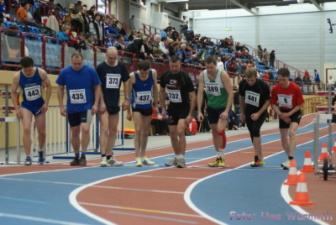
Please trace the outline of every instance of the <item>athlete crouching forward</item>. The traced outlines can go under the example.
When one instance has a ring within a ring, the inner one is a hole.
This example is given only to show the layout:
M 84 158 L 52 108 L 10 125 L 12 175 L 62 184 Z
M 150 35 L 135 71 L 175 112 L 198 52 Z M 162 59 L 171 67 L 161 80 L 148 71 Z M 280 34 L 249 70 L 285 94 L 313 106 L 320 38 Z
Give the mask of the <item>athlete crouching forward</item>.
M 129 88 L 127 89 L 130 91 L 129 96 L 131 96 L 132 115 L 128 109 L 127 119 L 131 121 L 133 115 L 133 119 L 135 127 L 135 135 L 134 140 L 136 160 L 136 166 L 140 167 L 143 165 L 151 165 L 155 164 L 154 162 L 149 160 L 146 156 L 145 153 L 148 139 L 149 129 L 151 125 L 152 115 L 152 106 L 153 102 L 152 99 L 154 99 L 154 103 L 158 102 L 157 75 L 156 70 L 150 68 L 150 62 L 146 60 L 139 61 L 138 70 L 131 73 L 130 76 Z M 153 110 L 158 110 L 155 106 Z
M 203 91 L 205 87 L 208 99 L 207 106 L 207 111 L 210 125 L 212 132 L 214 147 L 217 153 L 217 157 L 215 161 L 207 165 L 210 167 L 224 167 L 226 166 L 224 158 L 224 150 L 226 146 L 226 137 L 225 130 L 227 126 L 229 116 L 229 112 L 233 101 L 233 89 L 228 75 L 223 69 L 218 69 L 216 65 L 217 63 L 216 58 L 212 56 L 208 56 L 205 61 L 206 69 L 200 74 L 198 92 L 197 96 L 198 116 L 198 121 L 203 121 L 204 117 L 201 110 L 203 99 Z

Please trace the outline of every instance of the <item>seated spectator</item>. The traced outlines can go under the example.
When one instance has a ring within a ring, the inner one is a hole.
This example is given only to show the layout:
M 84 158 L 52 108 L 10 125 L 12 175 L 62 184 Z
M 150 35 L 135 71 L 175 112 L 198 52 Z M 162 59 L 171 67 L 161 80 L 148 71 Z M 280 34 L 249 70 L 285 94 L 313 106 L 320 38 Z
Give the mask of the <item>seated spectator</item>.
M 243 48 L 242 47 L 240 43 L 241 42 L 237 42 L 235 49 L 237 53 L 239 50 L 241 52 Z
M 172 36 L 170 36 L 173 41 L 178 41 L 179 37 L 179 33 L 173 28 L 172 27 L 171 35 Z
M 188 55 L 186 49 L 186 44 L 180 44 L 180 48 L 177 50 L 177 54 L 180 59 L 182 63 L 184 63 L 188 57 Z
M 55 31 L 56 33 L 59 32 L 59 24 L 57 19 L 55 15 L 55 12 L 52 12 L 52 15 L 50 15 L 47 21 L 46 26 Z
M 19 19 L 23 20 L 24 21 L 31 21 L 28 17 L 28 11 L 30 7 L 30 6 L 26 1 L 22 1 L 20 6 L 16 13 L 16 18 Z
M 159 44 L 160 49 L 163 53 L 162 57 L 166 59 L 169 58 L 169 41 L 167 37 L 161 37 L 161 42 Z
M 222 61 L 221 62 L 221 57 L 217 57 L 217 69 L 218 69 L 224 70 L 224 65 Z
M 56 37 L 59 39 L 61 39 L 63 41 L 68 41 L 66 42 L 70 41 L 69 32 L 70 34 L 71 26 L 67 25 L 69 24 L 65 24 L 61 27 L 61 31 L 58 32 Z
M 150 54 L 152 53 L 148 45 L 149 40 L 147 36 L 142 36 L 141 39 L 137 39 L 133 41 L 133 43 L 128 46 L 125 51 L 137 54 L 137 56 L 143 59 L 146 59 L 150 57 L 154 57 Z
M 302 81 L 301 74 L 298 74 L 296 78 L 295 77 L 294 81 L 298 86 L 302 87 L 303 79 Z
M 113 19 L 109 19 L 107 24 L 105 28 L 104 29 L 104 30 L 107 36 L 108 35 L 113 35 L 111 36 L 115 37 L 117 36 L 119 31 L 117 27 L 114 26 L 114 22 Z
M 228 74 L 232 77 L 233 75 L 233 77 L 237 75 L 238 66 L 235 58 L 232 58 L 230 62 L 227 65 L 227 70 Z
M 178 43 L 180 42 L 174 41 L 170 43 L 169 46 L 169 56 L 171 57 L 175 55 L 177 55 L 177 51 L 179 47 L 180 44 Z
M 134 39 L 135 38 L 137 37 L 137 32 L 135 30 L 131 30 L 130 35 L 128 37 L 128 41 L 132 42 Z
M 113 46 L 117 48 L 119 50 L 125 50 L 126 48 L 126 44 L 124 43 L 124 39 L 122 35 L 117 35 L 116 40 L 116 41 Z
M 262 80 L 266 82 L 267 84 L 269 81 L 269 77 L 268 70 L 265 70 L 262 76 Z
M 151 43 L 152 47 L 152 54 L 154 58 L 164 59 L 163 58 L 163 53 L 161 49 L 160 48 L 160 42 L 161 38 L 159 34 L 155 34 L 154 37 L 154 41 Z
M 186 32 L 184 34 L 185 37 L 187 42 L 192 42 L 194 38 L 194 33 L 192 29 L 190 28 L 188 28 Z
M 199 60 L 197 56 L 198 55 L 192 55 L 190 59 L 189 57 L 186 61 L 186 63 L 194 65 L 199 65 Z

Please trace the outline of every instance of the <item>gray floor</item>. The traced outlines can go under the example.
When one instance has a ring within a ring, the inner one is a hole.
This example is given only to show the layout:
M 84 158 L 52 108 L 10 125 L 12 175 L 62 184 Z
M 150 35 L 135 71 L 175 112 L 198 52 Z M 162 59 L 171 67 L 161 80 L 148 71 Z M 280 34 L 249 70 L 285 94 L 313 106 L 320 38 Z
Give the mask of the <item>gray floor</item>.
M 148 150 L 163 147 L 171 146 L 170 139 L 168 135 L 163 135 L 159 136 L 149 136 L 147 148 Z M 205 140 L 211 140 L 212 137 L 211 132 L 199 133 L 191 136 L 187 136 L 187 144 L 190 143 Z M 10 148 L 8 152 L 9 152 L 9 161 L 10 165 L 17 165 L 17 152 L 16 148 Z M 230 136 L 238 135 L 239 134 L 248 133 L 247 128 L 240 128 L 237 130 L 227 130 L 226 132 L 229 142 L 230 140 Z M 276 128 L 278 127 L 278 120 L 274 120 L 269 122 L 265 122 L 262 127 L 262 130 L 266 130 Z M 133 138 L 128 138 L 124 140 L 124 148 L 134 148 L 134 142 Z M 47 156 L 46 160 L 50 163 L 53 163 L 65 161 L 69 161 L 69 159 L 53 159 L 53 156 Z M 5 165 L 5 153 L 6 153 L 5 149 L 0 149 L 0 165 Z M 135 151 L 130 150 L 115 150 L 114 153 L 116 155 L 127 154 Z M 100 154 L 90 154 L 86 156 L 90 159 L 96 158 L 100 158 Z M 25 155 L 23 148 L 20 148 L 21 162 L 23 162 Z M 69 154 L 58 155 L 60 156 L 65 156 L 73 157 L 73 153 Z M 37 156 L 37 152 L 33 152 L 32 156 Z

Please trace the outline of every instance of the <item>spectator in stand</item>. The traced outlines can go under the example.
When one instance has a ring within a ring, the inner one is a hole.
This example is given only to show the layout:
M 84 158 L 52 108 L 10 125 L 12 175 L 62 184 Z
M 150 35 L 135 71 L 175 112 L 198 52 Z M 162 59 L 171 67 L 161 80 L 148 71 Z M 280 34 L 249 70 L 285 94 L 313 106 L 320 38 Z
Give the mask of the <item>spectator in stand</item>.
M 126 48 L 126 44 L 124 43 L 124 39 L 122 35 L 117 35 L 116 40 L 115 44 L 114 42 L 114 48 L 115 46 L 118 50 L 122 51 L 120 50 L 125 50 Z
M 167 37 L 161 37 L 161 42 L 159 43 L 159 47 L 160 49 L 163 53 L 162 57 L 166 59 L 169 58 L 169 41 Z
M 243 45 L 242 46 L 242 51 L 244 51 L 244 50 L 249 53 L 249 49 L 245 44 Z
M 30 7 L 29 3 L 25 2 L 27 1 L 23 1 L 22 0 L 21 5 L 18 9 L 16 13 L 16 18 L 19 19 L 26 21 L 30 21 L 28 17 L 28 11 Z
M 257 55 L 258 53 L 258 57 L 259 59 L 257 60 L 262 61 L 263 57 L 263 50 L 261 46 L 262 45 L 258 45 L 258 49 L 257 47 L 258 52 Z
M 237 42 L 236 46 L 235 47 L 236 52 L 240 51 L 241 52 L 243 48 L 242 47 L 240 43 L 241 42 Z
M 316 86 L 317 84 L 318 90 L 322 89 L 320 87 L 320 76 L 316 69 L 314 69 L 314 79 Z
M 328 83 L 326 83 L 330 86 L 332 86 L 332 90 L 334 90 L 335 82 L 334 78 L 332 77 L 334 76 L 329 76 Z
M 47 27 L 48 27 L 56 32 L 56 33 L 59 32 L 59 26 L 60 28 L 58 21 L 56 17 L 56 13 L 53 9 L 52 11 L 52 15 L 50 15 L 47 21 L 46 26 Z
M 163 59 L 163 53 L 161 49 L 160 48 L 160 42 L 161 38 L 159 34 L 155 34 L 153 39 L 155 39 L 151 42 L 152 48 L 152 54 L 154 58 L 158 58 Z
M 129 23 L 128 24 L 131 29 L 133 30 L 137 29 L 135 27 L 135 20 L 134 22 L 135 17 L 133 14 L 129 20 Z
M 265 70 L 262 76 L 262 80 L 268 84 L 269 80 L 269 77 L 268 70 Z
M 252 59 L 253 57 L 248 53 L 250 52 L 246 51 L 246 48 L 242 48 L 241 57 L 242 58 L 248 59 Z
M 188 28 L 184 34 L 187 42 L 192 42 L 194 38 L 194 33 L 192 29 L 190 28 Z
M 6 8 L 6 4 L 5 4 L 4 0 L 0 0 L 0 18 L 2 21 L 5 17 Z
M 90 28 L 89 23 L 90 25 L 90 20 L 88 16 L 87 15 L 87 9 L 86 5 L 84 5 L 81 7 L 80 16 L 81 16 L 80 19 L 82 21 L 83 25 L 83 32 L 86 34 L 90 32 Z
M 175 55 L 177 55 L 177 51 L 179 47 L 180 44 L 178 43 L 180 42 L 174 41 L 170 43 L 169 46 L 169 56 L 171 57 Z
M 240 76 L 244 74 L 246 68 L 244 64 L 240 58 L 239 60 L 237 60 L 238 71 L 237 69 L 238 76 Z
M 131 44 L 127 47 L 125 51 L 137 54 L 137 56 L 143 59 L 146 59 L 150 57 L 154 57 L 152 56 L 152 52 L 148 46 L 148 44 L 149 40 L 147 36 L 143 36 L 139 39 L 135 39 L 132 44 Z
M 263 52 L 263 56 L 262 60 L 265 66 L 268 66 L 270 55 L 266 48 L 265 48 Z
M 98 13 L 94 15 L 94 21 L 90 23 L 90 34 L 91 32 L 94 36 L 95 40 L 95 45 L 99 46 L 103 46 L 103 42 L 105 37 L 104 30 L 104 26 L 102 20 L 101 22 L 101 17 L 99 13 Z
M 236 58 L 232 58 L 230 62 L 227 65 L 227 69 L 228 73 L 231 77 L 235 77 L 237 74 L 238 67 L 237 63 Z
M 181 29 L 180 33 L 183 34 L 188 30 L 188 21 L 185 21 L 183 25 L 181 25 Z
M 268 70 L 268 71 L 270 83 L 270 85 L 273 85 L 275 83 L 274 80 L 274 76 L 271 69 Z
M 65 24 L 61 27 L 61 31 L 58 32 L 56 37 L 59 39 L 60 39 L 64 41 L 68 41 L 66 42 L 70 41 L 69 35 L 71 28 L 72 27 L 67 24 Z
M 186 50 L 186 46 L 187 48 L 186 44 L 182 43 L 184 44 L 180 44 L 180 48 L 177 50 L 177 54 L 180 59 L 181 63 L 185 63 L 185 62 L 188 57 Z
M 273 67 L 274 67 L 275 55 L 275 50 L 272 50 L 270 54 L 270 66 Z
M 220 70 L 224 70 L 224 65 L 221 59 L 221 57 L 217 57 L 217 69 Z
M 307 91 L 308 93 L 312 91 L 311 88 L 311 84 L 312 84 L 309 73 L 306 69 L 304 74 L 303 81 L 303 85 L 306 85 L 307 87 Z
M 294 80 L 295 83 L 300 87 L 302 87 L 303 81 L 301 77 L 301 76 L 300 72 Z
M 91 20 L 92 22 L 94 19 L 95 12 L 96 10 L 96 6 L 94 5 L 92 6 L 91 6 L 89 11 L 87 11 L 87 14 L 88 16 Z
M 179 33 L 173 28 L 172 29 L 170 38 L 171 36 L 171 38 L 174 42 L 179 40 Z
M 131 42 L 134 40 L 135 37 L 136 39 L 137 33 L 135 30 L 131 30 L 130 35 L 128 37 L 128 41 Z M 161 39 L 161 36 L 160 37 Z
M 117 36 L 119 31 L 117 27 L 113 25 L 115 24 L 114 23 L 113 19 L 109 19 L 107 25 L 104 30 L 105 30 L 106 35 L 113 35 L 111 36 L 115 37 Z

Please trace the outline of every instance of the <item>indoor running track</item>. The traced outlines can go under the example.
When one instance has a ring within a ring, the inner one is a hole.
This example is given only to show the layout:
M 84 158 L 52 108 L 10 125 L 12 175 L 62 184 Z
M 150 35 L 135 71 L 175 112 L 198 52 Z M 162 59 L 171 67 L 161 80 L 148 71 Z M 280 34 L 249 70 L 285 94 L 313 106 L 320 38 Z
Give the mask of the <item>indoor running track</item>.
M 266 166 L 262 168 L 251 168 L 249 164 L 254 154 L 249 135 L 245 134 L 229 137 L 226 152 L 226 161 L 228 165 L 227 169 L 207 168 L 206 164 L 214 159 L 214 152 L 211 141 L 204 141 L 188 143 L 188 151 L 186 155 L 187 169 L 181 169 L 165 167 L 164 163 L 173 157 L 171 148 L 166 147 L 148 151 L 147 156 L 157 163 L 153 166 L 144 166 L 140 168 L 134 166 L 134 154 L 119 155 L 117 159 L 127 162 L 125 166 L 101 168 L 97 166 L 99 159 L 89 161 L 87 167 L 81 168 L 70 167 L 67 163 L 28 167 L 22 166 L 0 167 L 0 224 L 118 224 L 210 224 L 335 224 L 336 212 L 335 180 L 332 176 L 327 183 L 323 181 L 320 175 L 307 174 L 308 188 L 310 200 L 314 202 L 314 206 L 304 207 L 292 207 L 288 204 L 289 198 L 294 197 L 295 187 L 288 188 L 282 184 L 289 174 L 279 166 L 286 158 L 281 148 L 278 129 L 274 129 L 262 132 L 263 151 L 266 158 Z M 295 157 L 297 161 L 298 169 L 302 167 L 305 151 L 313 149 L 313 114 L 303 118 L 297 134 L 297 149 Z M 308 220 L 299 216 L 300 214 L 319 215 L 325 213 L 334 216 L 334 220 L 322 222 L 318 220 Z M 322 142 L 327 142 L 327 129 L 325 125 L 320 131 L 320 147 Z

